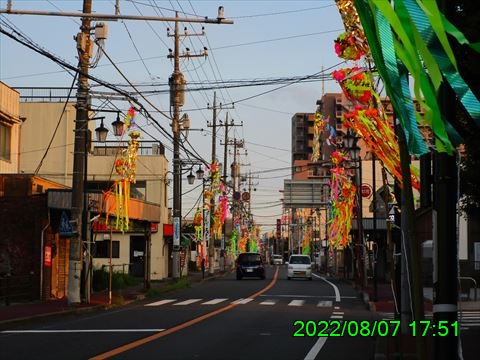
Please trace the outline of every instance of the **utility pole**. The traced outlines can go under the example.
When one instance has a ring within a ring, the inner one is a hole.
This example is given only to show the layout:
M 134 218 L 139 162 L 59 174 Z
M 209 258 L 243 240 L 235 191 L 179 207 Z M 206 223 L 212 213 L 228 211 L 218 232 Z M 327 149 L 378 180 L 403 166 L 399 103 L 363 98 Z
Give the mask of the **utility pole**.
M 174 70 L 172 75 L 169 79 L 170 91 L 170 105 L 173 109 L 172 127 L 173 135 L 173 224 L 174 230 L 172 256 L 172 277 L 177 280 L 180 276 L 180 245 L 182 221 L 181 220 L 182 215 L 181 202 L 181 177 L 182 165 L 180 157 L 180 136 L 183 120 L 180 120 L 180 108 L 184 105 L 185 97 L 185 90 L 186 82 L 183 75 L 180 70 L 180 58 L 202 57 L 207 56 L 206 48 L 199 54 L 191 54 L 188 48 L 185 54 L 180 54 L 180 36 L 184 37 L 191 36 L 199 36 L 204 35 L 204 30 L 199 34 L 188 34 L 186 27 L 184 34 L 180 34 L 179 29 L 179 21 L 175 21 L 175 27 L 173 36 L 167 29 L 167 36 L 174 37 L 174 47 L 173 54 L 171 50 L 168 58 L 174 59 Z M 176 18 L 178 18 L 178 12 L 176 12 Z
M 212 127 L 212 151 L 211 164 L 213 165 L 216 161 L 216 128 L 217 112 L 216 95 L 216 91 L 214 94 L 213 107 L 207 106 L 208 108 L 213 110 L 212 125 L 207 124 L 207 126 Z M 213 234 L 213 237 L 211 236 L 208 243 L 209 268 L 209 274 L 213 276 L 214 270 L 214 256 L 215 250 L 214 248 L 215 234 Z M 213 195 L 211 198 L 210 214 L 215 214 L 215 199 Z
M 217 125 L 217 109 L 223 109 L 221 102 L 217 107 L 216 96 L 216 92 L 214 92 L 214 98 L 212 107 L 208 106 L 206 107 L 213 110 L 212 124 L 207 124 L 208 127 L 212 127 L 212 157 L 211 162 L 213 165 L 216 161 L 216 153 L 217 131 L 217 126 L 224 126 L 222 125 Z M 213 268 L 215 250 L 214 245 L 215 238 L 211 238 L 208 245 L 209 262 L 210 266 L 209 269 L 209 273 L 212 274 L 214 273 L 214 266 Z M 215 211 L 215 199 L 213 196 L 211 199 L 211 207 L 210 211 L 212 215 Z M 224 170 L 223 172 L 225 176 L 226 162 L 223 164 Z M 221 258 L 223 258 L 223 247 L 221 250 Z M 222 267 L 223 259 L 220 259 L 220 264 Z M 228 118 L 227 116 L 226 125 L 228 129 Z M 224 183 L 226 179 L 224 175 Z M 223 237 L 225 233 L 223 230 Z M 232 107 L 228 109 L 232 109 Z M 225 229 L 225 227 L 222 228 Z
M 180 36 L 204 36 L 204 31 L 203 27 L 201 33 L 197 34 L 192 34 L 188 33 L 185 27 L 184 34 L 180 35 L 179 30 L 179 22 L 197 22 L 223 24 L 233 24 L 232 21 L 225 20 L 223 7 L 218 7 L 218 15 L 216 21 L 207 18 L 203 19 L 183 19 L 178 17 L 178 12 L 176 12 L 176 17 L 169 20 L 175 22 L 174 34 L 172 35 L 167 30 L 167 36 L 173 36 L 174 38 L 174 48 L 173 52 L 170 50 L 169 58 L 174 60 L 174 71 L 169 80 L 170 90 L 170 105 L 173 109 L 172 127 L 173 137 L 173 225 L 174 229 L 172 259 L 172 277 L 177 280 L 180 276 L 180 259 L 181 219 L 181 168 L 182 170 L 180 155 L 180 135 L 181 131 L 180 108 L 184 105 L 185 81 L 183 75 L 180 71 L 179 60 L 184 57 L 188 58 L 197 57 L 203 57 L 207 56 L 207 50 L 205 47 L 200 54 L 191 54 L 187 47 L 185 54 L 180 54 Z M 212 151 L 216 150 L 213 147 Z
M 228 150 L 229 140 L 228 135 L 229 127 L 243 126 L 243 122 L 239 125 L 234 124 L 233 118 L 229 124 L 228 115 L 228 111 L 226 114 L 225 123 L 222 125 L 221 123 L 219 126 L 225 126 L 224 147 L 224 151 L 223 174 L 223 181 L 225 186 L 228 187 L 227 182 L 227 170 Z M 226 242 L 226 221 L 223 222 L 222 228 L 222 232 L 224 239 L 223 244 L 220 255 L 220 261 L 221 265 L 225 263 L 225 250 L 224 246 Z M 233 227 L 233 217 L 232 219 L 232 229 Z
M 223 6 L 218 7 L 217 18 L 200 17 L 194 18 L 180 18 L 177 11 L 175 18 L 168 17 L 125 15 L 120 15 L 118 0 L 115 5 L 115 14 L 106 14 L 92 13 L 92 0 L 83 0 L 83 12 L 59 12 L 45 11 L 13 10 L 11 0 L 7 4 L 7 9 L 0 9 L 0 14 L 75 17 L 82 17 L 81 31 L 76 35 L 77 48 L 79 55 L 79 78 L 77 92 L 77 102 L 72 183 L 72 206 L 71 221 L 74 226 L 75 231 L 70 241 L 68 285 L 68 304 L 80 303 L 80 293 L 82 242 L 81 234 L 86 233 L 85 221 L 81 221 L 84 214 L 84 190 L 86 136 L 83 134 L 87 131 L 89 94 L 88 83 L 88 70 L 90 63 L 90 50 L 93 44 L 90 38 L 91 23 L 92 19 L 112 20 L 116 21 L 121 19 L 130 20 L 176 22 L 176 40 L 178 40 L 178 22 L 216 24 L 233 24 L 233 21 L 225 19 Z M 173 80 L 170 84 L 171 92 L 171 103 L 173 97 L 174 108 L 177 112 L 172 121 L 174 152 L 174 202 L 173 206 L 174 224 L 174 241 L 180 239 L 181 211 L 181 195 L 180 191 L 181 169 L 179 154 L 180 126 L 178 96 L 183 94 L 179 88 L 181 76 L 178 64 L 171 78 Z M 179 246 L 174 254 L 174 277 L 179 277 Z M 169 54 L 169 58 L 177 58 L 181 57 L 178 52 L 179 42 L 175 42 L 175 54 Z M 202 55 L 191 55 L 187 49 L 186 57 L 206 56 L 207 50 L 205 47 Z
M 433 301 L 433 320 L 435 328 L 439 329 L 441 324 L 447 324 L 451 326 L 458 323 L 458 271 L 457 252 L 458 236 L 456 227 L 458 214 L 456 213 L 458 204 L 457 183 L 457 166 L 455 156 L 447 153 L 434 152 L 433 226 L 434 232 L 434 244 Z M 442 360 L 459 358 L 459 339 L 458 334 L 450 333 L 441 339 L 433 339 L 433 358 Z M 444 78 L 438 93 L 438 99 L 441 113 L 445 119 L 455 119 L 457 97 Z M 454 5 L 445 0 L 437 0 L 440 11 L 447 17 L 454 12 Z
M 237 214 L 237 210 L 240 199 L 240 195 L 237 191 L 237 179 L 240 174 L 240 170 L 239 165 L 237 162 L 237 148 L 243 148 L 244 144 L 244 140 L 238 140 L 234 138 L 233 143 L 234 148 L 233 153 L 234 157 L 233 162 L 231 165 L 232 187 L 233 192 L 232 221 L 233 226 L 235 225 L 235 221 Z M 238 253 L 238 242 L 237 244 L 236 252 Z M 239 238 L 241 235 L 239 232 Z
M 79 61 L 78 65 L 79 71 L 79 76 L 77 92 L 76 115 L 74 147 L 72 183 L 72 197 L 71 218 L 76 228 L 76 230 L 70 240 L 69 262 L 68 285 L 68 304 L 79 304 L 81 300 L 80 295 L 81 273 L 82 267 L 82 237 L 85 233 L 84 229 L 86 219 L 84 219 L 84 184 L 86 152 L 86 136 L 88 121 L 88 98 L 89 94 L 88 81 L 88 74 L 90 59 L 90 50 L 93 44 L 90 38 L 91 18 L 85 15 L 82 19 L 81 31 L 77 34 L 76 38 Z M 92 10 L 92 0 L 84 0 L 83 5 L 83 14 L 90 14 Z

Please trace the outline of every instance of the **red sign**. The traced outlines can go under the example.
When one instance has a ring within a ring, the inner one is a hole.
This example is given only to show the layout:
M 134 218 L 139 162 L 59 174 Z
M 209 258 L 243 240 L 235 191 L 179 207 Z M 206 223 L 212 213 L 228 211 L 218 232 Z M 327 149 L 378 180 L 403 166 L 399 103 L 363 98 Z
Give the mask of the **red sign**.
M 51 246 L 47 245 L 44 249 L 44 266 L 47 267 L 51 267 L 52 263 L 52 251 Z
M 363 198 L 370 198 L 372 195 L 372 191 L 373 193 L 372 187 L 368 184 L 362 184 L 361 189 L 361 193 Z
M 173 236 L 173 224 L 163 224 L 163 235 L 166 236 Z

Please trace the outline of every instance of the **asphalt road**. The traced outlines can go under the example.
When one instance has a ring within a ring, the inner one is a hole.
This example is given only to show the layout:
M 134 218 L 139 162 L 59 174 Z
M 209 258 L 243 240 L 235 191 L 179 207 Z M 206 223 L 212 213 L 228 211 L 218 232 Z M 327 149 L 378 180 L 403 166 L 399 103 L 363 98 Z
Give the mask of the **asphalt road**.
M 146 300 L 113 310 L 45 320 L 16 327 L 0 333 L 0 346 L 2 359 L 162 359 L 350 359 L 370 359 L 374 357 L 375 336 L 370 335 L 374 321 L 378 319 L 375 314 L 369 312 L 350 284 L 329 281 L 316 275 L 312 281 L 300 279 L 287 281 L 285 266 L 268 266 L 266 279 L 245 279 L 238 281 L 233 274 L 198 284 L 190 288 L 166 294 L 159 298 Z

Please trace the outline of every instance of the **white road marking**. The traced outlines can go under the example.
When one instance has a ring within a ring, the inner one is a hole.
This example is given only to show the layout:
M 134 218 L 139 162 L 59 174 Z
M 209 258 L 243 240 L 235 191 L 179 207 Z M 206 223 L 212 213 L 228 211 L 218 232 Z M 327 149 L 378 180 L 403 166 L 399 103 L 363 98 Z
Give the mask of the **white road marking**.
M 214 305 L 225 301 L 229 299 L 225 298 L 216 298 L 218 299 L 213 299 L 209 301 L 202 303 L 202 305 Z
M 317 307 L 331 307 L 332 305 L 332 301 L 328 300 L 323 300 L 318 302 Z
M 16 334 L 25 333 L 35 333 L 39 334 L 44 333 L 99 333 L 108 333 L 131 332 L 161 332 L 166 330 L 164 329 L 156 329 L 151 329 L 75 329 L 77 330 L 72 329 L 68 329 L 46 330 L 10 330 L 0 331 L 0 333 L 18 333 Z
M 305 356 L 304 360 L 314 360 L 326 342 L 326 340 L 329 338 L 325 337 L 319 337 L 319 338 L 315 344 L 311 349 L 307 355 Z
M 276 303 L 276 301 L 269 299 L 270 300 L 266 300 L 260 303 L 260 305 L 275 305 Z
M 184 301 L 183 301 L 173 304 L 173 306 L 182 306 L 189 305 L 193 303 L 201 301 L 203 299 L 189 299 Z
M 315 274 L 312 275 L 324 281 L 330 285 L 334 288 L 335 296 L 335 300 L 336 302 L 340 302 L 340 293 L 338 287 L 334 284 L 327 280 L 323 277 Z
M 288 303 L 288 306 L 303 306 L 305 302 L 305 300 L 293 300 Z
M 237 304 L 241 305 L 246 304 L 254 300 L 253 298 L 240 298 L 240 299 L 233 301 L 232 304 Z
M 343 319 L 343 315 L 333 315 L 329 317 L 332 319 Z
M 159 301 L 147 304 L 144 305 L 146 306 L 159 306 L 173 302 L 177 301 L 177 299 L 164 299 Z

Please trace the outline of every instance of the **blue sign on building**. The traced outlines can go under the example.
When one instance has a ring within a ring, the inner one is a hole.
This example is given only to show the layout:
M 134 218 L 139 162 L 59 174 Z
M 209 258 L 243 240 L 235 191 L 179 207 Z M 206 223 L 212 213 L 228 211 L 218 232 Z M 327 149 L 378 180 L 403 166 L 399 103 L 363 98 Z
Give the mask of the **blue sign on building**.
M 59 235 L 65 237 L 69 237 L 73 236 L 73 228 L 69 218 L 66 212 L 62 211 L 60 220 L 59 231 Z

